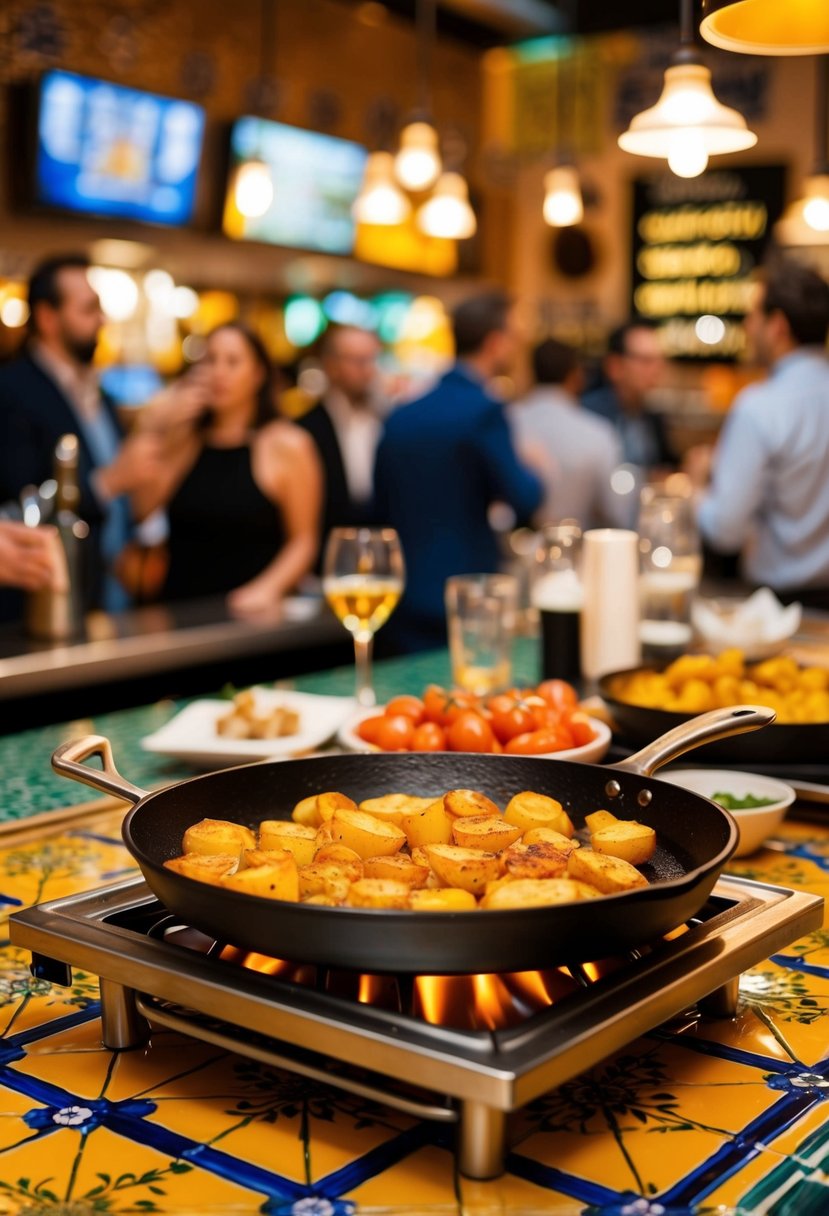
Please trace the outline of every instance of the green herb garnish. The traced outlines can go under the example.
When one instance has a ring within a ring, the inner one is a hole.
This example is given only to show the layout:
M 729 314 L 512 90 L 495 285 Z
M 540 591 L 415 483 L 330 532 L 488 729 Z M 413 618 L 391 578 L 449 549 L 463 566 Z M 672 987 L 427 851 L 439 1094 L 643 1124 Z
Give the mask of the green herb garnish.
M 752 809 L 774 804 L 778 799 L 758 797 L 750 793 L 740 798 L 728 792 L 716 792 L 711 795 L 712 800 L 728 810 L 735 810 Z

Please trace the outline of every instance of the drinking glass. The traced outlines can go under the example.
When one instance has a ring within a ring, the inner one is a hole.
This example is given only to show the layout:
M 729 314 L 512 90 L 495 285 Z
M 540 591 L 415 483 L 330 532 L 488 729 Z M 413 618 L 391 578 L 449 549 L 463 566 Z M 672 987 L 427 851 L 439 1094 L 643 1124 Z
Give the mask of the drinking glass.
M 350 528 L 334 528 L 329 535 L 324 554 L 322 583 L 325 596 L 333 611 L 354 639 L 356 674 L 356 699 L 360 706 L 372 706 L 376 703 L 371 674 L 373 635 L 388 619 L 403 593 L 405 574 L 403 556 L 398 534 L 391 528 Z
M 580 624 L 583 595 L 581 576 L 582 530 L 576 521 L 564 521 L 542 529 L 537 538 L 531 600 L 539 615 L 542 647 L 542 678 L 560 678 L 573 683 L 580 678 Z
M 482 697 L 508 688 L 512 679 L 512 654 L 518 602 L 518 580 L 510 574 L 483 575 L 457 575 L 446 580 L 445 591 L 449 645 L 453 684 Z
M 653 493 L 643 498 L 638 523 L 640 558 L 640 635 L 644 658 L 649 661 L 666 661 L 686 650 L 692 638 L 691 605 L 700 580 L 702 563 L 700 540 L 690 498 Z

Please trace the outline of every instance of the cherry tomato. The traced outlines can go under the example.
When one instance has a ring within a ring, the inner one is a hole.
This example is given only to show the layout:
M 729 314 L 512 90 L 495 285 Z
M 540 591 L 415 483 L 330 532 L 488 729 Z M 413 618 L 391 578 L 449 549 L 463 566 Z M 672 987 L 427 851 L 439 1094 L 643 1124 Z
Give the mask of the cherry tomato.
M 447 744 L 446 733 L 440 725 L 433 722 L 427 721 L 415 727 L 410 747 L 413 752 L 436 752 L 446 750 Z
M 442 721 L 444 710 L 449 697 L 447 690 L 440 686 L 433 684 L 427 687 L 424 693 L 423 698 L 425 716 L 427 720 L 438 723 Z
M 448 726 L 455 722 L 460 716 L 470 711 L 474 711 L 478 716 L 482 716 L 479 712 L 479 703 L 477 698 L 474 694 L 460 690 L 452 690 L 445 705 L 441 721 L 444 726 Z
M 505 743 L 516 736 L 530 731 L 536 726 L 533 711 L 525 702 L 504 698 L 494 698 L 490 705 L 492 715 L 491 724 L 496 737 L 501 743 Z
M 379 730 L 381 726 L 386 720 L 384 714 L 378 714 L 365 719 L 356 726 L 356 733 L 362 740 L 375 745 L 379 745 Z
M 458 715 L 448 728 L 447 733 L 447 739 L 450 750 L 466 752 L 491 752 L 496 739 L 489 723 L 476 712 L 472 710 L 465 710 Z
M 391 717 L 400 714 L 411 718 L 416 726 L 423 722 L 426 716 L 424 703 L 420 698 L 409 695 L 399 695 L 388 702 L 385 708 L 386 716 Z
M 377 744 L 383 749 L 389 751 L 409 750 L 415 728 L 411 718 L 401 714 L 391 716 L 384 715 L 382 724 L 377 728 Z
M 532 706 L 532 713 L 533 725 L 528 729 L 542 729 L 555 727 L 564 720 L 564 716 L 561 711 L 542 701 L 540 704 L 537 703 Z M 536 702 L 539 698 L 535 698 Z
M 550 727 L 529 732 L 511 739 L 504 747 L 504 752 L 508 754 L 529 755 L 535 755 L 558 751 L 572 746 L 571 738 L 561 728 Z
M 573 735 L 574 745 L 578 747 L 583 746 L 595 739 L 596 733 L 589 719 L 588 715 L 581 712 L 576 712 L 571 715 L 569 721 L 569 725 Z
M 564 710 L 576 708 L 578 699 L 575 689 L 568 683 L 559 679 L 548 679 L 538 685 L 536 692 L 553 707 Z

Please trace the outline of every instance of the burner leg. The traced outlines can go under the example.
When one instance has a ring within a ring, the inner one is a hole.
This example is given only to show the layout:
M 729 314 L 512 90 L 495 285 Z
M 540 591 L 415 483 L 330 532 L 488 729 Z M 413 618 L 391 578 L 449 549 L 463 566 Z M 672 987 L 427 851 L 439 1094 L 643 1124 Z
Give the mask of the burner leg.
M 506 1114 L 482 1103 L 466 1100 L 461 1103 L 458 1137 L 459 1168 L 463 1175 L 472 1179 L 485 1180 L 500 1176 L 504 1170 L 504 1159 L 506 1144 Z
M 734 1018 L 737 1013 L 739 994 L 739 975 L 729 980 L 720 987 L 698 1001 L 698 1008 L 701 1015 L 710 1018 Z
M 102 1031 L 103 1045 L 112 1050 L 123 1050 L 139 1046 L 146 1042 L 149 1036 L 149 1025 L 137 1011 L 134 991 L 114 982 L 101 978 L 100 983 Z

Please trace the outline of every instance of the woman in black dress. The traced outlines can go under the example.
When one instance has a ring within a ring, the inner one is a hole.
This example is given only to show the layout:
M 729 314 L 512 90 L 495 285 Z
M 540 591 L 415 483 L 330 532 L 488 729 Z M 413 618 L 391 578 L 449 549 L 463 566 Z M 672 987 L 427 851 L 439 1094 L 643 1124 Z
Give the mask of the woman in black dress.
M 196 368 L 148 408 L 141 426 L 156 431 L 163 439 L 163 454 L 155 484 L 134 501 L 139 519 L 162 507 L 169 518 L 169 570 L 160 598 L 170 600 L 226 594 L 232 612 L 252 615 L 270 609 L 312 568 L 318 544 L 318 524 L 322 491 L 322 473 L 312 440 L 304 431 L 274 414 L 272 365 L 258 336 L 236 323 L 219 326 L 208 338 L 205 356 Z

